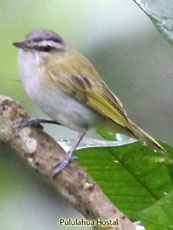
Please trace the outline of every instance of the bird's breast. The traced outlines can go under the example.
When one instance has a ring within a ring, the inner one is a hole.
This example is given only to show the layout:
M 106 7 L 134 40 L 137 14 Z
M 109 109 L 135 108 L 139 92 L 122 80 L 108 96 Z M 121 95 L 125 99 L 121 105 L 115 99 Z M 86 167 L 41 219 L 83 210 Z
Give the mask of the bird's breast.
M 39 63 L 38 56 L 34 61 L 34 57 L 30 54 L 26 59 L 26 54 L 20 53 L 19 63 L 20 75 L 25 89 L 28 95 L 49 117 L 63 125 L 74 130 L 78 131 L 87 126 L 95 126 L 96 122 L 97 124 L 101 118 L 95 111 L 85 106 L 77 100 L 72 96 L 62 91 L 54 81 L 50 84 L 50 82 L 46 85 L 46 80 L 47 76 L 45 75 L 45 71 L 41 71 L 39 67 Z

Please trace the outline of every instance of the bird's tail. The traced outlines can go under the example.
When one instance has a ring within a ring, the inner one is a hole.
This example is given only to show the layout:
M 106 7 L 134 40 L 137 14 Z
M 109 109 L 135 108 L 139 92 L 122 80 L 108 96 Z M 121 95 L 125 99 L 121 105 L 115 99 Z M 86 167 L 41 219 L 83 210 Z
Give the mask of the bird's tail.
M 164 154 L 164 155 L 166 154 L 166 150 L 153 138 L 140 128 L 133 122 L 130 120 L 129 119 L 129 124 L 128 128 L 131 133 L 136 137 L 142 141 L 153 147 L 155 150 L 160 152 Z

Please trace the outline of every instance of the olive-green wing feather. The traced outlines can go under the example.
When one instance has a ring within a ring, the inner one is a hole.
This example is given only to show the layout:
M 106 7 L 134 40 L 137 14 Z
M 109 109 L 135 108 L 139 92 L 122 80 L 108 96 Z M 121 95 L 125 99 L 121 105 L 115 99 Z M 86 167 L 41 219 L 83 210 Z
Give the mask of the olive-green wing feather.
M 60 62 L 56 68 L 49 68 L 49 75 L 55 83 L 60 88 L 65 92 L 72 95 L 79 101 L 85 105 L 90 107 L 94 109 L 100 113 L 104 116 L 112 120 L 121 126 L 126 127 L 128 122 L 127 116 L 122 104 L 118 98 L 111 92 L 103 81 L 102 81 L 92 65 L 90 63 L 90 69 L 86 70 L 89 66 L 81 66 L 83 67 L 81 70 L 80 65 L 75 66 L 67 65 L 67 63 Z M 94 79 L 93 74 L 95 74 Z M 90 76 L 91 74 L 92 72 L 92 76 Z
M 54 62 L 49 63 L 47 67 L 48 75 L 53 82 L 60 88 L 65 92 L 72 95 L 79 101 L 85 105 L 90 107 L 94 109 L 104 116 L 113 121 L 120 126 L 125 128 L 135 136 L 145 142 L 149 144 L 157 150 L 161 152 L 165 152 L 161 145 L 149 135 L 141 129 L 127 117 L 126 111 L 124 109 L 122 104 L 118 98 L 111 92 L 104 82 L 100 79 L 99 75 L 95 69 L 89 61 L 84 57 L 72 49 L 67 56 L 67 53 L 65 56 L 58 59 Z

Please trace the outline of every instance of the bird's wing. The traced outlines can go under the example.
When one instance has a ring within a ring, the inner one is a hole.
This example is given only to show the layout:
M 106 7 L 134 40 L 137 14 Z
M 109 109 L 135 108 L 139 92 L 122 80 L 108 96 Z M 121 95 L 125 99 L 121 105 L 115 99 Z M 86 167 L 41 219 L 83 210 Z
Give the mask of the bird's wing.
M 74 55 L 70 55 L 69 54 L 70 58 L 64 58 L 67 60 L 62 60 L 50 64 L 47 69 L 48 73 L 47 75 L 53 83 L 63 91 L 70 94 L 74 97 L 80 102 L 85 105 L 92 108 L 104 116 L 113 121 L 117 124 L 123 127 L 128 129 L 133 135 L 152 146 L 155 150 L 165 153 L 165 151 L 161 145 L 145 132 L 141 129 L 128 118 L 126 113 L 121 102 L 110 90 L 106 85 L 100 78 L 98 73 L 89 61 L 81 55 L 77 53 Z
M 62 62 L 58 63 L 58 68 L 53 68 L 52 64 L 48 71 L 48 75 L 60 89 L 68 94 L 70 94 L 83 104 L 92 108 L 104 116 L 110 119 L 123 127 L 127 127 L 128 121 L 127 115 L 120 100 L 113 94 L 107 86 L 100 78 L 98 74 L 90 62 L 86 59 L 84 59 L 83 62 L 77 65 L 70 65 L 66 62 Z M 57 62 L 55 65 L 57 66 Z

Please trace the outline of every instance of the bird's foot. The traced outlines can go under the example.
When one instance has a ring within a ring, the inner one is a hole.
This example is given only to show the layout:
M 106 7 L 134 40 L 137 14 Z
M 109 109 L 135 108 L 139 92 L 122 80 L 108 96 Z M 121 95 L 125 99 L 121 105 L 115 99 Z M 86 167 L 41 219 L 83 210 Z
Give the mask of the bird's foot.
M 54 177 L 60 173 L 63 169 L 67 167 L 69 163 L 73 161 L 78 160 L 78 157 L 76 156 L 71 156 L 71 154 L 69 154 L 65 159 L 60 162 L 56 163 L 53 165 L 56 169 L 54 170 L 53 177 Z
M 27 119 L 23 119 L 15 124 L 15 127 L 18 128 L 30 127 L 30 126 L 42 128 L 43 130 L 43 126 L 41 124 L 41 120 L 37 118 L 29 118 Z

